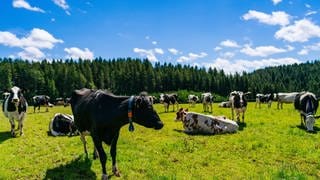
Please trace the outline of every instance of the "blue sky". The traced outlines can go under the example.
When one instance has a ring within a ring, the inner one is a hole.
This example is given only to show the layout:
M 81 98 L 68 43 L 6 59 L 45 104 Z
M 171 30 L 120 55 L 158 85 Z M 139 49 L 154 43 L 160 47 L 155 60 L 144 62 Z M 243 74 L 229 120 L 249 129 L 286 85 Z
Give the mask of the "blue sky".
M 195 65 L 202 67 L 214 67 L 223 70 L 228 73 L 250 71 L 268 66 L 275 66 L 285 64 L 299 63 L 319 59 L 320 45 L 320 1 L 316 0 L 164 0 L 10 0 L 4 0 L 0 5 L 0 56 L 27 59 L 35 61 L 56 59 L 75 58 L 92 59 L 96 57 L 108 58 L 128 57 L 147 58 L 152 62 L 166 62 Z

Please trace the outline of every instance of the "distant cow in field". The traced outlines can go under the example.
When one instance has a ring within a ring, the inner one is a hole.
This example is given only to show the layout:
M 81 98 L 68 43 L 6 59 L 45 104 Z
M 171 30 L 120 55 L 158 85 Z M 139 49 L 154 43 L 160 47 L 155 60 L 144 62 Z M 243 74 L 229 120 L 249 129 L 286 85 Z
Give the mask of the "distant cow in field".
M 204 92 L 201 96 L 203 107 L 203 112 L 207 112 L 211 112 L 212 114 L 212 109 L 213 97 L 211 93 L 209 92 L 205 93 Z M 210 111 L 209 111 L 209 107 L 210 107 Z
M 9 92 L 10 93 L 3 104 L 3 111 L 5 116 L 9 119 L 11 126 L 11 134 L 14 138 L 15 136 L 15 120 L 19 121 L 18 122 L 18 128 L 22 137 L 23 133 L 23 127 L 25 116 L 27 109 L 28 105 L 27 102 L 22 93 L 22 91 L 19 87 L 15 86 L 11 88 Z
M 221 102 L 219 105 L 219 107 L 228 108 L 230 108 L 231 104 L 230 106 L 230 101 L 223 101 L 225 102 Z
M 280 109 L 280 106 L 282 110 L 283 108 L 283 103 L 294 103 L 296 95 L 300 94 L 297 92 L 292 92 L 290 93 L 277 93 L 276 97 L 277 103 L 278 101 L 277 105 L 277 109 Z
M 295 96 L 294 105 L 295 109 L 299 111 L 300 112 L 301 120 L 301 125 L 307 128 L 307 131 L 313 131 L 313 127 L 316 119 L 318 119 L 320 116 L 315 116 L 316 113 L 319 105 L 319 103 L 315 95 L 316 94 L 314 94 L 310 92 L 301 92 Z
M 50 111 L 48 109 L 50 102 L 49 104 L 50 97 L 46 95 L 37 95 L 32 98 L 33 99 L 34 113 L 37 107 L 38 109 L 38 113 L 40 110 L 40 106 L 43 105 L 46 107 L 46 112 Z
M 56 113 L 52 119 L 49 123 L 49 130 L 52 135 L 55 136 L 69 135 L 69 136 L 78 134 L 77 133 L 77 129 L 74 123 L 74 119 L 72 115 L 64 114 L 60 113 Z
M 70 102 L 75 124 L 81 134 L 81 139 L 84 145 L 84 150 L 87 155 L 85 135 L 87 131 L 90 133 L 99 156 L 103 174 L 101 179 L 106 179 L 108 178 L 106 170 L 106 154 L 102 145 L 102 141 L 111 146 L 110 152 L 112 159 L 112 170 L 115 176 L 120 176 L 120 173 L 117 167 L 116 160 L 116 147 L 121 127 L 129 123 L 129 130 L 133 132 L 133 122 L 149 128 L 153 128 L 157 130 L 161 129 L 163 125 L 158 115 L 154 109 L 146 93 L 142 93 L 138 96 L 117 96 L 107 92 L 99 90 L 83 89 L 79 90 L 75 90 L 72 94 Z
M 188 99 L 189 107 L 194 107 L 197 102 L 198 100 L 199 102 L 199 97 L 195 95 L 191 94 L 189 96 L 188 94 Z
M 211 134 L 232 133 L 237 131 L 239 127 L 237 123 L 228 119 L 227 119 L 223 116 L 217 116 L 205 115 L 193 112 L 188 112 L 188 109 L 185 109 L 181 108 L 176 114 L 176 120 L 181 120 L 186 133 L 190 133 Z
M 256 94 L 256 103 L 255 105 L 256 109 L 257 107 L 261 108 L 261 103 L 266 103 L 268 104 L 268 108 L 270 108 L 273 100 L 274 100 L 274 94 L 272 93 L 268 93 L 270 94 Z
M 157 98 L 154 96 L 148 96 L 149 99 L 152 105 L 153 104 L 156 102 Z
M 246 95 L 250 94 L 250 92 L 244 93 L 240 91 L 234 91 L 229 94 L 229 99 L 231 106 L 231 111 L 233 121 L 234 119 L 234 110 L 236 113 L 236 115 L 237 121 L 241 122 L 240 121 L 240 113 L 242 113 L 242 121 L 244 122 L 245 115 L 247 104 L 247 100 Z
M 176 94 L 160 94 L 160 103 L 163 103 L 164 105 L 165 112 L 168 112 L 169 110 L 169 105 L 172 104 L 173 109 L 173 113 L 175 110 L 175 106 L 177 106 L 177 110 L 179 108 L 178 97 L 178 95 Z

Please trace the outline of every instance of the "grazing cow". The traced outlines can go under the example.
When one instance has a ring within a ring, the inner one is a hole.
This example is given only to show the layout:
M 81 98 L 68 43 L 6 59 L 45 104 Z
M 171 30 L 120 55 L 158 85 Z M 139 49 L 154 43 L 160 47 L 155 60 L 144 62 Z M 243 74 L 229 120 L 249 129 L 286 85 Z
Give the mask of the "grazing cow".
M 299 111 L 300 112 L 301 120 L 301 125 L 306 127 L 307 129 L 307 131 L 313 131 L 313 127 L 315 122 L 315 119 L 318 119 L 320 116 L 315 116 L 319 103 L 316 97 L 313 93 L 309 92 L 302 92 L 295 96 L 294 105 L 295 109 Z
M 117 167 L 116 160 L 116 147 L 120 129 L 123 126 L 129 123 L 129 130 L 133 132 L 133 122 L 149 128 L 153 128 L 157 130 L 162 129 L 163 124 L 148 98 L 147 94 L 142 93 L 138 96 L 116 96 L 106 91 L 86 89 L 85 88 L 80 90 L 75 90 L 72 94 L 70 102 L 72 111 L 74 116 L 74 121 L 80 133 L 81 137 L 80 137 L 84 145 L 84 150 L 87 155 L 87 152 L 85 136 L 86 132 L 89 132 L 93 140 L 94 144 L 99 156 L 103 174 L 101 179 L 107 179 L 106 164 L 106 154 L 103 148 L 102 141 L 111 146 L 110 152 L 112 159 L 112 170 L 115 176 L 120 176 L 120 173 Z
M 192 94 L 188 95 L 189 108 L 190 107 L 194 107 L 197 102 L 199 99 L 199 97 L 195 95 Z
M 294 103 L 294 102 L 296 95 L 300 94 L 297 92 L 292 92 L 290 93 L 277 93 L 276 97 L 277 103 L 278 101 L 277 105 L 277 109 L 280 109 L 280 106 L 282 110 L 283 108 L 283 103 Z
M 268 108 L 270 108 L 273 100 L 274 100 L 274 94 L 272 93 L 268 94 L 256 94 L 256 102 L 255 107 L 256 109 L 258 105 L 260 109 L 261 107 L 261 103 L 266 103 L 268 104 Z
M 38 113 L 40 110 L 40 106 L 43 105 L 46 107 L 46 112 L 50 111 L 48 109 L 50 102 L 49 104 L 50 97 L 46 95 L 37 95 L 32 98 L 33 99 L 34 113 L 35 111 L 35 110 L 38 106 Z
M 201 96 L 203 105 L 203 112 L 207 112 L 211 112 L 212 114 L 212 109 L 213 97 L 211 93 L 209 92 L 205 93 L 204 92 Z M 209 111 L 209 107 L 210 107 L 210 111 Z
M 64 114 L 60 113 L 56 113 L 52 120 L 49 123 L 49 130 L 53 136 L 57 136 L 68 135 L 70 136 L 78 134 L 77 133 L 77 129 L 74 123 L 74 119 L 72 115 Z
M 11 134 L 14 138 L 16 136 L 15 131 L 15 121 L 13 120 L 17 120 L 18 122 L 18 128 L 22 137 L 23 133 L 23 125 L 28 105 L 26 100 L 23 96 L 22 91 L 19 87 L 14 86 L 9 90 L 10 95 L 8 96 L 3 104 L 3 111 L 5 116 L 9 119 L 11 126 Z
M 240 91 L 234 91 L 229 94 L 229 99 L 231 106 L 232 121 L 233 119 L 234 121 L 234 110 L 236 113 L 236 117 L 238 122 L 240 122 L 240 113 L 242 113 L 242 120 L 244 124 L 245 110 L 246 112 L 247 102 L 246 95 L 250 94 L 250 92 L 244 93 Z
M 217 116 L 205 115 L 193 112 L 188 112 L 188 109 L 185 109 L 181 108 L 177 113 L 176 120 L 181 120 L 186 133 L 216 134 L 227 133 L 232 133 L 237 131 L 239 127 L 237 123 L 231 120 L 227 119 L 223 116 Z
M 177 110 L 179 108 L 179 104 L 177 100 L 178 99 L 178 95 L 176 94 L 160 94 L 160 103 L 163 103 L 164 105 L 165 112 L 168 112 L 169 110 L 169 105 L 172 104 L 173 108 L 173 113 L 175 110 L 175 105 L 177 106 Z

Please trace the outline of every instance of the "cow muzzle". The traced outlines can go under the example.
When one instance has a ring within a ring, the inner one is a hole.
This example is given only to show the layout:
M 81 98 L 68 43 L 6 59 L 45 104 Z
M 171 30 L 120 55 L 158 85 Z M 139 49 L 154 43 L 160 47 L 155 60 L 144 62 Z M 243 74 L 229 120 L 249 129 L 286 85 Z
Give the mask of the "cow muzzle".
M 306 126 L 307 130 L 307 131 L 312 132 L 314 131 L 313 127 L 315 122 L 315 116 L 313 115 L 307 115 L 305 121 Z

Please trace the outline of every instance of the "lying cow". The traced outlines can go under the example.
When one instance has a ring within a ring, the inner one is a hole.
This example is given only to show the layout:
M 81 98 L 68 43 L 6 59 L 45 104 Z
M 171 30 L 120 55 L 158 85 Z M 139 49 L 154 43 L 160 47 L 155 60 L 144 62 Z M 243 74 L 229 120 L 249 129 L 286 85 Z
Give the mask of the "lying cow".
M 178 95 L 176 94 L 160 94 L 160 103 L 163 103 L 164 105 L 165 112 L 168 112 L 169 110 L 169 105 L 172 104 L 173 109 L 173 113 L 175 110 L 175 105 L 177 106 L 177 110 L 179 106 L 178 99 Z
M 219 107 L 224 108 L 230 108 L 230 102 L 228 101 L 223 101 L 225 102 L 221 102 L 219 105 Z
M 49 105 L 50 107 L 49 99 L 50 101 L 50 97 L 46 95 L 39 95 L 35 96 L 31 99 L 33 99 L 34 112 L 34 114 L 37 107 L 38 109 L 38 113 L 40 110 L 40 106 L 43 105 L 46 107 L 46 112 L 50 111 L 48 109 Z
M 236 113 L 236 117 L 238 122 L 240 122 L 240 115 L 242 112 L 242 121 L 244 122 L 246 108 L 247 106 L 247 102 L 246 95 L 250 94 L 250 92 L 244 93 L 240 91 L 234 91 L 230 93 L 229 97 L 229 101 L 231 105 L 231 108 L 232 120 L 234 120 L 234 110 Z
M 205 115 L 193 112 L 188 112 L 188 109 L 185 109 L 181 108 L 177 113 L 176 120 L 181 120 L 186 133 L 191 133 L 212 134 L 233 133 L 237 131 L 239 127 L 237 123 L 231 120 L 227 119 L 223 116 L 217 116 Z
M 294 107 L 296 107 L 294 108 L 300 112 L 301 120 L 301 125 L 307 128 L 307 131 L 313 131 L 313 128 L 315 121 L 316 118 L 317 120 L 320 116 L 315 116 L 319 103 L 316 97 L 313 93 L 309 92 L 302 92 L 295 96 Z
M 72 115 L 64 114 L 60 113 L 56 113 L 55 115 L 49 123 L 49 129 L 50 133 L 54 136 L 58 136 L 69 135 L 69 136 L 76 135 L 77 133 L 77 129 L 74 123 L 74 119 Z
M 133 122 L 137 123 L 148 128 L 153 128 L 157 130 L 161 129 L 163 125 L 158 115 L 154 109 L 146 93 L 143 93 L 138 96 L 116 96 L 110 93 L 100 90 L 82 89 L 80 90 L 75 90 L 73 93 L 70 101 L 75 123 L 81 135 L 81 139 L 84 145 L 84 150 L 87 155 L 85 135 L 87 131 L 90 133 L 99 156 L 103 174 L 101 179 L 107 179 L 106 164 L 106 154 L 102 145 L 103 142 L 111 146 L 110 152 L 112 159 L 112 170 L 115 176 L 120 176 L 120 173 L 117 167 L 116 160 L 116 147 L 121 127 L 129 123 L 129 130 L 133 132 Z
M 15 131 L 15 120 L 19 121 L 18 122 L 18 128 L 22 137 L 23 133 L 23 126 L 26 113 L 28 105 L 26 100 L 24 97 L 20 88 L 16 86 L 15 86 L 11 88 L 9 92 L 10 93 L 8 97 L 6 99 L 3 104 L 3 111 L 5 116 L 9 119 L 11 126 L 11 134 L 14 138 L 16 136 Z
M 205 93 L 204 93 L 201 95 L 203 107 L 203 112 L 207 112 L 211 112 L 212 114 L 212 109 L 213 97 L 211 93 L 209 92 Z M 210 111 L 209 111 L 209 107 L 210 107 Z
M 199 97 L 195 95 L 191 94 L 189 96 L 188 94 L 188 99 L 189 107 L 195 107 L 195 104 L 199 101 Z
M 276 97 L 277 103 L 278 101 L 277 105 L 277 109 L 280 109 L 280 106 L 282 110 L 283 108 L 283 103 L 294 103 L 296 95 L 300 94 L 297 92 L 292 92 L 290 93 L 277 93 Z

